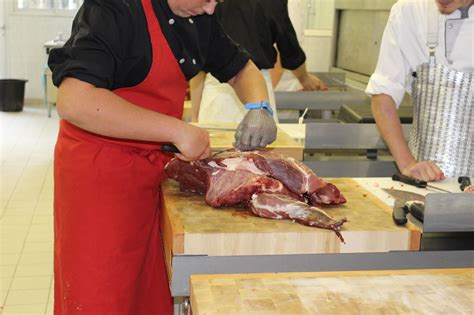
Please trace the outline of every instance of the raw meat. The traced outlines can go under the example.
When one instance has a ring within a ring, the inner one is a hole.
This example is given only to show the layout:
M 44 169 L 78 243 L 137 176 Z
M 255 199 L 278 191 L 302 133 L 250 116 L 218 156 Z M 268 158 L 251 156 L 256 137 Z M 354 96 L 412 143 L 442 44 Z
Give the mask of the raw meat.
M 248 181 L 243 182 L 246 176 L 260 176 L 275 179 L 282 183 L 286 189 L 292 192 L 299 199 L 307 199 L 311 205 L 334 205 L 346 203 L 345 199 L 336 186 L 321 179 L 309 168 L 301 162 L 291 158 L 265 151 L 249 151 L 245 152 L 233 151 L 225 151 L 210 158 L 189 163 L 174 159 L 166 166 L 166 171 L 169 177 L 177 180 L 180 184 L 180 189 L 184 191 L 191 191 L 206 194 L 206 202 L 213 206 L 219 206 L 220 203 L 214 200 L 219 195 L 229 193 L 236 194 L 232 191 L 238 187 L 241 191 Z M 244 202 L 249 200 L 247 196 L 240 198 L 233 196 L 234 200 L 240 199 Z M 215 187 L 210 181 L 226 185 Z M 275 193 L 279 190 L 273 185 L 270 189 Z M 224 180 L 219 180 L 220 176 L 230 176 Z M 234 173 L 225 175 L 223 172 L 231 171 Z M 261 192 L 266 191 L 265 186 Z M 233 204 L 222 204 L 228 206 Z M 257 192 L 257 188 L 252 194 Z
M 265 151 L 251 151 L 247 152 L 231 151 L 225 151 L 204 160 L 187 162 L 174 158 L 165 167 L 167 175 L 178 182 L 182 191 L 187 191 L 201 194 L 205 194 L 206 203 L 214 207 L 232 206 L 242 204 L 250 207 L 255 214 L 264 218 L 283 219 L 291 219 L 306 225 L 334 230 L 339 237 L 343 241 L 339 231 L 346 219 L 335 220 L 314 205 L 335 205 L 347 202 L 335 185 L 326 182 L 317 176 L 312 170 L 302 163 L 291 158 Z
M 466 186 L 464 189 L 464 192 L 472 192 L 470 193 L 474 192 L 474 185 L 468 185 L 470 186 Z
M 335 232 L 342 242 L 345 242 L 340 232 L 341 226 L 348 220 L 344 218 L 337 220 L 331 217 L 324 211 L 316 207 L 307 204 L 301 201 L 296 200 L 286 195 L 262 193 L 253 195 L 250 201 L 249 206 L 253 213 L 261 217 L 273 219 L 291 219 L 305 225 L 334 230 Z

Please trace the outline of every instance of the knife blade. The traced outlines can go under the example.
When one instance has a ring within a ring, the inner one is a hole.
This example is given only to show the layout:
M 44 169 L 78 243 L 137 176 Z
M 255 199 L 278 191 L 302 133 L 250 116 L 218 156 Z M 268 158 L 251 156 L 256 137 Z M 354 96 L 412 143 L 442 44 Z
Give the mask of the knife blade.
M 197 124 L 196 126 L 197 126 L 203 129 L 210 130 L 217 130 L 232 131 L 236 131 L 237 129 L 237 127 L 229 127 L 219 126 L 201 125 Z
M 402 182 L 406 184 L 420 188 L 428 188 L 450 193 L 450 191 L 434 186 L 429 184 L 425 181 L 416 179 L 405 175 L 399 174 L 393 174 L 392 176 L 392 180 Z
M 382 190 L 389 194 L 395 199 L 395 203 L 393 208 L 392 217 L 394 221 L 397 225 L 403 225 L 407 223 L 407 218 L 406 216 L 409 212 L 418 219 L 424 216 L 419 214 L 424 212 L 424 208 L 418 207 L 419 204 L 417 204 L 417 208 L 413 210 L 412 207 L 406 202 L 412 201 L 416 201 L 424 203 L 425 197 L 419 194 L 414 193 L 395 189 L 387 189 L 383 188 Z M 411 212 L 412 211 L 416 212 L 417 216 Z

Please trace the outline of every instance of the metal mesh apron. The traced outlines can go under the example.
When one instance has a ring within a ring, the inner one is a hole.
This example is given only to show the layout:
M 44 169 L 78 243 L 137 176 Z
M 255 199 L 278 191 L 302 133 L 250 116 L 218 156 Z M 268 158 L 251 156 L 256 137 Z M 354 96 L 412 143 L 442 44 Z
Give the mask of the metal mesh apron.
M 434 49 L 437 45 L 437 30 L 435 37 L 432 31 L 428 37 L 428 45 L 431 51 L 428 63 L 417 66 L 416 77 L 413 81 L 412 95 L 414 102 L 414 110 L 413 125 L 410 136 L 409 146 L 416 160 L 431 160 L 435 161 L 447 177 L 464 176 L 474 176 L 474 167 L 473 163 L 474 153 L 474 101 L 473 94 L 474 82 L 473 73 L 460 72 L 437 63 L 434 53 Z

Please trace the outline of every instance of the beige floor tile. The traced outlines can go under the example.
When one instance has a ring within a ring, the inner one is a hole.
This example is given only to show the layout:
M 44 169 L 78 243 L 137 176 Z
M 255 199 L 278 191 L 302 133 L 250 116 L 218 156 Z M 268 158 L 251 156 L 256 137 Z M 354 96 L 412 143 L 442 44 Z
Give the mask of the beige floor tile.
M 48 289 L 49 291 L 51 284 L 51 276 L 43 276 L 39 277 L 15 277 L 12 282 L 10 288 L 10 290 L 29 290 Z
M 17 225 L 19 224 L 14 225 L 4 224 L 4 222 L 0 222 L 0 238 L 2 239 L 2 243 L 4 243 L 17 240 L 24 240 L 25 239 L 28 232 L 31 220 L 31 217 L 30 219 L 23 222 L 26 222 L 22 225 Z M 3 244 L 1 245 L 5 245 L 7 244 Z
M 45 226 L 49 228 L 50 229 L 43 232 L 29 232 L 27 237 L 26 240 L 27 243 L 32 243 L 53 242 L 53 228 L 49 226 Z
M 52 296 L 50 299 L 53 269 L 53 200 L 54 193 L 53 174 L 53 157 L 58 128 L 58 116 L 53 112 L 53 118 L 47 118 L 45 109 L 41 106 L 27 104 L 22 113 L 0 113 L 0 149 L 2 153 L 0 159 L 0 263 L 1 267 L 0 304 L 0 313 L 7 314 L 43 314 L 47 311 L 52 315 Z
M 6 289 L 0 289 L 0 307 L 1 307 L 2 307 L 5 305 L 6 298 L 8 294 L 8 289 L 5 285 Z M 0 314 L 2 314 L 1 309 L 2 308 L 0 308 Z
M 20 253 L 13 253 L 9 254 L 2 254 L 0 257 L 0 265 L 14 265 L 18 264 L 20 257 Z
M 8 214 L 3 216 L 0 222 L 0 227 L 3 231 L 4 226 L 9 225 L 13 225 L 28 226 L 30 223 L 32 218 L 32 214 L 27 214 L 23 213 L 23 214 L 14 215 L 10 215 Z
M 6 242 L 3 238 L 2 241 L 0 245 L 0 255 L 7 254 L 9 254 L 20 253 L 25 245 L 24 239 L 20 240 L 13 239 L 15 240 Z
M 0 273 L 1 279 L 10 279 L 12 278 L 14 274 L 17 267 L 16 265 L 0 265 Z M 8 280 L 4 280 L 6 281 Z
M 26 243 L 24 244 L 23 253 L 29 253 L 48 252 L 53 252 L 53 246 L 54 248 L 53 242 L 36 242 L 32 243 Z
M 53 274 L 53 267 L 52 263 L 42 263 L 40 264 L 28 264 L 24 265 L 22 264 L 18 265 L 15 273 L 15 277 L 27 277 L 32 276 L 30 277 L 39 276 L 49 276 Z
M 8 204 L 9 207 L 16 208 L 20 208 L 24 207 L 28 208 L 32 208 L 34 209 L 36 207 L 37 201 L 36 199 L 28 199 L 26 200 L 10 200 Z
M 5 209 L 4 217 L 5 216 L 21 216 L 28 215 L 32 216 L 35 211 L 36 206 L 24 207 L 18 208 L 7 206 Z
M 54 302 L 48 302 L 47 307 L 45 314 L 46 315 L 54 315 Z
M 22 253 L 20 257 L 19 264 L 23 265 L 34 264 L 53 264 L 53 253 L 47 252 L 41 252 L 39 253 Z
M 0 291 L 8 291 L 10 288 L 11 284 L 13 280 L 13 277 L 1 277 L 0 280 Z
M 39 214 L 35 214 L 32 221 L 32 225 L 41 225 L 45 224 L 53 226 L 54 220 L 52 215 L 47 215 L 49 214 L 43 215 Z
M 4 309 L 2 315 L 41 315 L 45 314 L 46 304 L 32 304 L 30 305 L 6 305 Z

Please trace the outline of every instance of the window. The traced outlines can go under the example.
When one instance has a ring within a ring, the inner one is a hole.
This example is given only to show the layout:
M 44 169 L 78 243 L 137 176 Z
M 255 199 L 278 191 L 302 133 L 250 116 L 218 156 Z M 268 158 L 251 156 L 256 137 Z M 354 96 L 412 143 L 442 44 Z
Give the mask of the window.
M 77 10 L 83 2 L 83 0 L 16 0 L 16 10 L 43 10 L 47 11 L 66 10 Z

